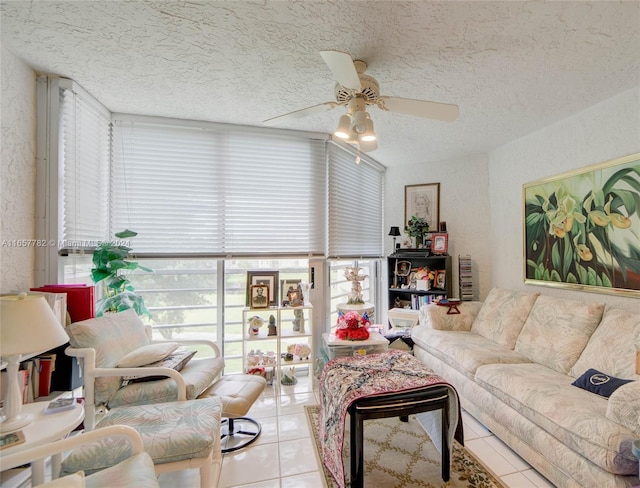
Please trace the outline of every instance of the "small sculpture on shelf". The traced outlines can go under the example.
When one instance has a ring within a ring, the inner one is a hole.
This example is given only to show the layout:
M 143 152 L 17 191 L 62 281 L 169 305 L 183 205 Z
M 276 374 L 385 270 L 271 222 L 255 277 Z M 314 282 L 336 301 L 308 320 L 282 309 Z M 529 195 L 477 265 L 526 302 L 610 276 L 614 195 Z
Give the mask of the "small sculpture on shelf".
M 347 304 L 352 305 L 360 305 L 365 303 L 362 294 L 362 289 L 361 282 L 365 280 L 368 275 L 361 274 L 362 268 L 349 266 L 345 268 L 344 275 L 346 279 L 352 283 L 351 291 L 348 296 Z
M 311 352 L 310 347 L 306 344 L 290 344 L 287 348 L 287 352 L 296 356 L 301 360 L 308 360 L 310 356 Z
M 264 325 L 264 320 L 260 317 L 256 315 L 256 316 L 251 317 L 249 321 L 249 335 L 254 335 L 254 336 L 259 334 L 259 330 L 262 325 Z
M 295 309 L 294 312 L 293 327 L 293 331 L 303 334 L 305 333 L 305 328 L 304 309 Z
M 277 333 L 276 320 L 274 315 L 270 315 L 269 319 L 268 328 L 268 336 L 273 336 L 277 335 Z
M 294 385 L 297 383 L 297 379 L 295 375 L 295 369 L 294 367 L 290 367 L 283 370 L 283 372 L 281 382 L 282 385 Z

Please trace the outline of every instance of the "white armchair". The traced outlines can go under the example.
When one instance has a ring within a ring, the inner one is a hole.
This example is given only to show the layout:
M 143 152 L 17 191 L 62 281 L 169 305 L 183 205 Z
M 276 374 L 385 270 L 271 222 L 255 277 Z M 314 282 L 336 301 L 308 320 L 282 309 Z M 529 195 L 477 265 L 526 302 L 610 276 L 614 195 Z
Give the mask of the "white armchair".
M 117 367 L 125 357 L 130 358 L 140 352 L 138 362 L 142 365 L 146 359 L 153 362 L 150 358 L 158 356 L 147 352 L 151 344 L 159 344 L 151 340 L 151 328 L 144 325 L 132 309 L 119 313 L 73 323 L 65 328 L 70 340 L 70 345 L 65 352 L 80 359 L 83 369 L 86 416 L 85 427 L 90 430 L 94 428 L 97 416 L 111 408 L 195 399 L 221 377 L 224 363 L 217 345 L 210 341 L 175 341 L 183 345 L 204 345 L 213 351 L 212 357 L 194 358 L 179 371 L 166 367 Z M 144 382 L 127 382 L 124 378 L 129 376 L 148 377 L 165 377 Z M 126 364 L 136 363 L 135 357 Z
M 77 487 L 100 488 L 129 488 L 133 486 L 137 488 L 159 488 L 152 458 L 143 449 L 143 442 L 141 436 L 131 427 L 120 425 L 108 427 L 77 435 L 61 440 L 28 449 L 2 457 L 2 470 L 9 469 L 29 463 L 33 461 L 72 450 L 80 449 L 87 444 L 108 438 L 122 445 L 124 441 L 128 455 L 126 459 L 113 466 L 86 477 L 82 471 L 58 479 L 40 486 L 50 488 L 58 487 L 65 488 Z

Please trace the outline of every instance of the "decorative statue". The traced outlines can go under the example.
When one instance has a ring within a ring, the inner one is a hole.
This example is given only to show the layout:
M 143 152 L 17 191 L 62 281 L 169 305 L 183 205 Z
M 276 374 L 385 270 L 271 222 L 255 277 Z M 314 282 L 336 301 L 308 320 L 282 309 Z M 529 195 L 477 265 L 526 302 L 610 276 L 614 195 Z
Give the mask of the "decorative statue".
M 264 320 L 260 317 L 256 315 L 256 316 L 251 317 L 249 320 L 249 331 L 248 331 L 250 335 L 258 335 L 260 327 L 264 324 Z
M 269 319 L 268 330 L 268 336 L 273 336 L 277 335 L 277 333 L 276 320 L 274 315 L 270 315 Z
M 305 333 L 305 329 L 304 309 L 295 309 L 294 312 L 293 327 L 293 331 L 299 332 L 303 334 Z
M 351 291 L 348 296 L 347 304 L 352 305 L 359 305 L 365 303 L 362 296 L 362 288 L 361 283 L 368 275 L 361 274 L 362 268 L 356 267 L 346 267 L 344 273 L 345 278 L 352 283 L 352 287 Z
M 297 383 L 297 379 L 295 375 L 295 368 L 293 367 L 289 367 L 291 368 L 287 368 L 283 369 L 283 373 L 281 381 L 282 386 L 283 385 L 293 385 Z

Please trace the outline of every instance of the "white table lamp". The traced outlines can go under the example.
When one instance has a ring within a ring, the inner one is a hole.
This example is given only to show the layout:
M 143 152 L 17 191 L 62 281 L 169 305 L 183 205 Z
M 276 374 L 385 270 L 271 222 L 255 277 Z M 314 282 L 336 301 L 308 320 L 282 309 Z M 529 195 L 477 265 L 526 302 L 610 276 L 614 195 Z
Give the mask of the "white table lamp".
M 17 430 L 31 423 L 31 417 L 20 413 L 22 404 L 22 394 L 18 376 L 19 362 L 27 356 L 41 353 L 67 343 L 69 339 L 63 328 L 45 299 L 42 295 L 29 295 L 22 293 L 18 295 L 0 297 L 0 357 L 7 362 L 7 378 L 8 384 L 6 396 L 4 400 L 4 413 L 7 417 L 0 425 L 0 432 L 5 433 Z

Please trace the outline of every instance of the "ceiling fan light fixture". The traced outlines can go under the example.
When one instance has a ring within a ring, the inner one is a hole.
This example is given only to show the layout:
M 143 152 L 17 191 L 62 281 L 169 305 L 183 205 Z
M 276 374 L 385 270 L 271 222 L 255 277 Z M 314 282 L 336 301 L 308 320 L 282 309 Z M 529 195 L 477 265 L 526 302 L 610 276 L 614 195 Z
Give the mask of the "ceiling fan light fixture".
M 366 126 L 364 133 L 360 135 L 360 140 L 364 142 L 368 142 L 375 141 L 377 138 L 376 134 L 375 134 L 373 122 L 370 117 L 367 117 Z
M 340 117 L 338 126 L 334 133 L 335 136 L 341 139 L 349 139 L 351 136 L 351 119 L 348 114 L 345 114 Z
M 368 117 L 366 111 L 362 110 L 358 110 L 354 112 L 352 118 L 351 127 L 352 131 L 358 134 L 363 134 L 366 129 L 366 125 Z

